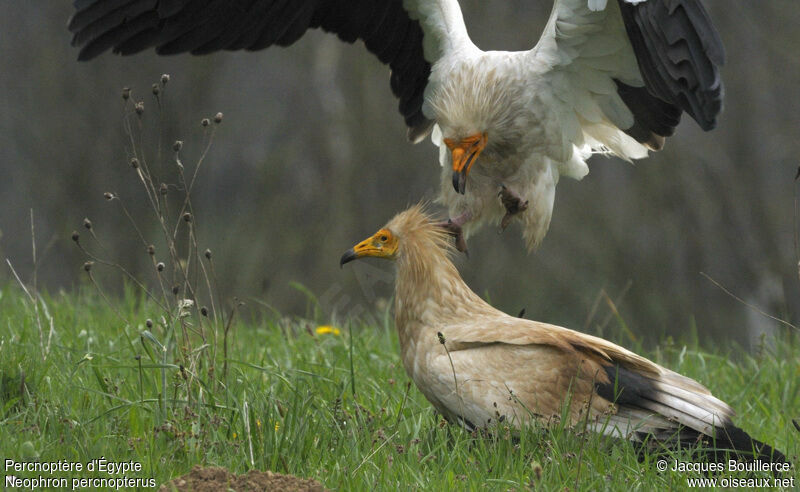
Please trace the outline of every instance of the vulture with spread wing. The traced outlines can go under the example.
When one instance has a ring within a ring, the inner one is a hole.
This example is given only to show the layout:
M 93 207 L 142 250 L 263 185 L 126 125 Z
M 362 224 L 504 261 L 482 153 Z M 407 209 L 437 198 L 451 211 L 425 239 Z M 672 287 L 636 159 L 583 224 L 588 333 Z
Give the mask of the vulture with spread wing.
M 75 0 L 76 12 L 68 24 L 83 61 L 108 50 L 127 55 L 153 47 L 160 54 L 183 53 L 204 54 L 219 50 L 258 50 L 274 45 L 289 46 L 312 27 L 335 33 L 346 42 L 360 41 L 391 69 L 390 83 L 413 143 L 431 133 L 443 167 L 440 201 L 449 208 L 451 230 L 466 233 L 487 222 L 506 226 L 512 217 L 520 216 L 528 248 L 537 247 L 550 225 L 556 184 L 562 174 L 579 180 L 589 171 L 585 160 L 594 153 L 612 154 L 628 160 L 641 158 L 662 147 L 686 111 L 705 131 L 714 127 L 722 106 L 723 88 L 719 72 L 724 58 L 723 46 L 700 0 L 557 0 L 540 41 L 531 50 L 518 52 L 482 51 L 468 37 L 458 0 Z

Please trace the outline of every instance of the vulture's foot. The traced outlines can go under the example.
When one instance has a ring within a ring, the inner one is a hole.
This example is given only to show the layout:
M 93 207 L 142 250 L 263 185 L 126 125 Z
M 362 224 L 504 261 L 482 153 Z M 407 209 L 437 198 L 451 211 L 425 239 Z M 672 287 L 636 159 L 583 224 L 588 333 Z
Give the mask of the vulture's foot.
M 502 203 L 507 211 L 501 222 L 501 231 L 503 231 L 507 228 L 514 216 L 524 211 L 528 208 L 528 200 L 524 200 L 515 192 L 504 185 L 501 185 L 501 190 L 499 194 Z
M 455 245 L 457 250 L 469 256 L 467 247 L 463 232 L 462 226 L 468 222 L 471 218 L 472 214 L 468 211 L 461 214 L 455 218 L 451 218 L 445 221 L 436 224 L 448 231 L 455 239 Z

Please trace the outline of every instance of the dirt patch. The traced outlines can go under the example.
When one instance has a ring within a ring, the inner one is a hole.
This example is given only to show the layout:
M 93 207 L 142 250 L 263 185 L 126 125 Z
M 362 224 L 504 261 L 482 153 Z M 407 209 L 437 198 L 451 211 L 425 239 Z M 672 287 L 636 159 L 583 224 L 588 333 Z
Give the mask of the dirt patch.
M 282 492 L 286 491 L 299 492 L 324 492 L 324 488 L 320 483 L 314 480 L 301 478 L 290 475 L 284 475 L 267 471 L 252 470 L 243 475 L 236 475 L 221 467 L 205 467 L 195 466 L 189 473 L 174 479 L 162 485 L 158 491 L 163 492 L 177 491 L 210 492 L 233 490 L 237 492 L 274 491 Z

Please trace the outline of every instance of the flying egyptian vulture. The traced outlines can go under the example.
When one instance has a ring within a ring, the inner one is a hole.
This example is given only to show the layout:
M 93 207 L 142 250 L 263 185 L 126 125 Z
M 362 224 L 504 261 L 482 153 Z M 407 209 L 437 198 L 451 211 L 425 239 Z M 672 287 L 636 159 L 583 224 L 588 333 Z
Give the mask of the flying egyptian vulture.
M 552 14 L 538 43 L 528 52 L 481 51 L 470 41 L 457 0 L 75 0 L 76 11 L 68 24 L 83 61 L 109 50 L 126 55 L 154 47 L 158 54 L 191 53 L 200 55 L 219 50 L 259 50 L 273 45 L 288 46 L 313 27 L 337 34 L 345 42 L 363 41 L 367 49 L 391 69 L 390 85 L 408 129 L 408 139 L 417 143 L 431 132 L 443 167 L 440 201 L 449 208 L 451 231 L 460 236 L 459 246 L 464 247 L 463 236 L 486 222 L 506 226 L 512 217 L 521 216 L 524 239 L 533 250 L 545 236 L 551 218 L 556 184 L 562 174 L 579 180 L 588 173 L 587 158 L 594 153 L 612 154 L 627 160 L 644 158 L 650 150 L 660 150 L 685 111 L 705 130 L 713 129 L 722 106 L 723 88 L 719 70 L 724 60 L 723 44 L 699 0 L 555 0 Z
M 386 226 L 342 255 L 341 265 L 365 256 L 396 260 L 395 319 L 403 364 L 409 376 L 428 400 L 448 420 L 471 430 L 493 426 L 500 422 L 515 429 L 535 422 L 550 426 L 565 417 L 565 424 L 655 447 L 705 448 L 718 462 L 727 450 L 743 460 L 759 459 L 772 463 L 786 463 L 785 454 L 751 437 L 733 423 L 734 410 L 697 381 L 687 378 L 606 340 L 561 327 L 507 315 L 486 303 L 465 284 L 450 259 L 453 246 L 445 229 L 434 223 L 419 205 L 397 215 Z

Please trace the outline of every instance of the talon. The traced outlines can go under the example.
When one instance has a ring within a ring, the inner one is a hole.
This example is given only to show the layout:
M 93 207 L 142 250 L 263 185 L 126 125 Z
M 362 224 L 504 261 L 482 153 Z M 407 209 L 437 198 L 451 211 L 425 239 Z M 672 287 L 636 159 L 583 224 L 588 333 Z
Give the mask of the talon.
M 463 233 L 460 233 L 456 235 L 455 241 L 455 245 L 458 251 L 465 254 L 468 259 L 469 257 L 469 253 Z
M 446 221 L 437 223 L 437 226 L 442 227 L 454 237 L 455 241 L 455 246 L 458 251 L 464 253 L 468 258 L 469 255 L 462 227 L 465 223 L 469 221 L 471 217 L 471 213 L 465 212 L 454 219 L 449 219 Z
M 528 200 L 523 201 L 519 195 L 508 189 L 505 185 L 501 185 L 501 189 L 498 195 L 507 212 L 501 221 L 501 232 L 507 228 L 514 216 L 524 211 L 528 208 L 529 202 Z
M 503 217 L 501 221 L 500 228 L 501 226 L 501 233 L 506 230 L 506 229 L 510 223 L 514 216 L 508 213 L 506 213 Z
M 443 228 L 455 238 L 455 246 L 457 250 L 469 256 L 466 243 L 461 225 L 457 223 L 452 219 L 448 219 L 447 221 L 437 223 L 438 226 Z

